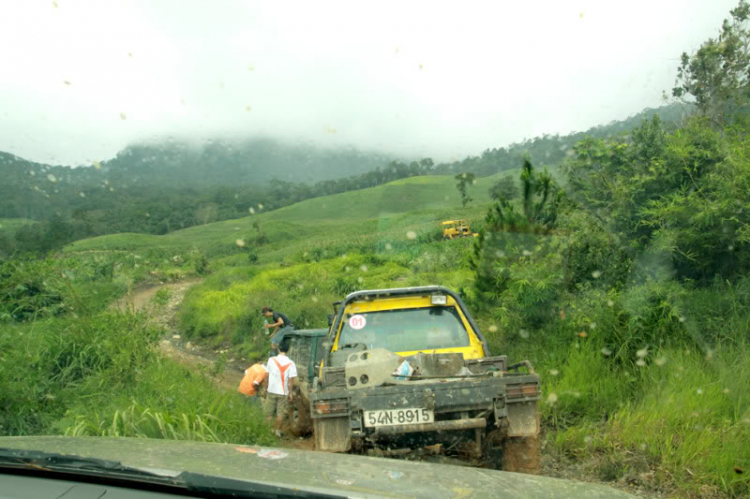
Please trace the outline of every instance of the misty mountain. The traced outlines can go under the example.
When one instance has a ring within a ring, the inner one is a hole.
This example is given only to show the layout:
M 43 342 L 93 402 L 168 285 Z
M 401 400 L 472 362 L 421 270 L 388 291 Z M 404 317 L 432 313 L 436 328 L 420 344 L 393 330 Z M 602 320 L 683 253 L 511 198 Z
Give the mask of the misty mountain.
M 112 193 L 128 189 L 134 197 L 142 197 L 144 192 L 193 189 L 199 192 L 218 186 L 245 186 L 254 190 L 268 189 L 276 181 L 299 184 L 308 184 L 354 176 L 386 166 L 393 158 L 385 154 L 364 152 L 354 149 L 325 149 L 303 144 L 287 144 L 267 139 L 257 138 L 234 142 L 213 140 L 198 145 L 170 140 L 130 145 L 111 160 L 75 168 L 34 163 L 0 151 L 0 174 L 4 180 L 0 188 L 0 217 L 16 218 L 47 219 L 55 212 L 71 204 L 71 197 L 76 197 L 77 204 L 83 203 L 81 198 L 100 192 Z
M 386 165 L 394 156 L 352 149 L 327 149 L 305 144 L 284 143 L 262 138 L 256 138 L 240 141 L 211 140 L 198 145 L 185 142 L 165 141 L 131 145 L 119 153 L 112 160 L 102 163 L 102 170 L 112 180 L 135 185 L 141 182 L 162 185 L 169 185 L 176 188 L 268 184 L 274 180 L 310 184 L 320 181 L 357 175 Z
M 565 136 L 547 135 L 496 149 L 490 149 L 461 161 L 435 165 L 429 157 L 407 163 L 392 159 L 387 155 L 347 149 L 318 149 L 304 144 L 290 145 L 265 139 L 254 139 L 241 142 L 208 142 L 199 146 L 170 141 L 131 145 L 109 161 L 78 168 L 39 164 L 0 151 L 0 218 L 22 218 L 46 222 L 23 228 L 15 237 L 21 248 L 51 249 L 73 240 L 104 234 L 123 232 L 162 234 L 195 225 L 242 217 L 250 213 L 275 209 L 307 199 L 370 187 L 410 176 L 471 172 L 480 177 L 519 167 L 525 152 L 539 166 L 560 164 L 572 152 L 576 143 L 586 137 L 605 138 L 624 134 L 655 114 L 660 114 L 665 128 L 675 128 L 688 112 L 685 106 L 672 105 L 656 109 L 648 109 L 627 119 Z

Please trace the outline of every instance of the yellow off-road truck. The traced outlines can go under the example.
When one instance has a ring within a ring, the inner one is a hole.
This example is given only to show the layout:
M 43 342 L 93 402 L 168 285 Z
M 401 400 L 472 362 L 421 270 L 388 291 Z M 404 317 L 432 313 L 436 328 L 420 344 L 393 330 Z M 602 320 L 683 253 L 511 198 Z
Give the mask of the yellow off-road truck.
M 443 230 L 443 239 L 451 239 L 463 237 L 477 237 L 479 233 L 473 233 L 468 223 L 464 220 L 451 220 L 442 222 Z
M 459 458 L 491 468 L 530 473 L 539 472 L 538 450 L 540 381 L 529 360 L 509 365 L 506 356 L 492 356 L 477 324 L 458 295 L 444 286 L 428 286 L 354 292 L 334 306 L 336 313 L 331 317 L 326 349 L 321 358 L 310 396 L 315 443 L 318 450 L 341 452 L 363 452 L 394 456 L 426 451 Z

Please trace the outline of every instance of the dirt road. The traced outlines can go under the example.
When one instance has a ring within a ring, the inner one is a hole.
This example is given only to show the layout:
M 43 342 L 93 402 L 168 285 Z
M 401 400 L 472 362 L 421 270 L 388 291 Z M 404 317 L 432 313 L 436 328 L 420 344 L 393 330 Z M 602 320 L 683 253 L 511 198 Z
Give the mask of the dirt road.
M 148 314 L 149 320 L 163 328 L 167 333 L 159 342 L 158 347 L 160 352 L 182 364 L 203 372 L 221 387 L 230 390 L 236 390 L 243 376 L 243 372 L 239 367 L 241 363 L 232 358 L 221 360 L 222 353 L 208 350 L 183 339 L 179 332 L 176 315 L 185 294 L 191 286 L 201 283 L 201 279 L 189 279 L 178 282 L 144 286 L 133 290 L 116 302 L 112 304 L 112 308 L 122 311 L 144 312 Z M 219 369 L 220 364 L 224 364 L 223 368 Z

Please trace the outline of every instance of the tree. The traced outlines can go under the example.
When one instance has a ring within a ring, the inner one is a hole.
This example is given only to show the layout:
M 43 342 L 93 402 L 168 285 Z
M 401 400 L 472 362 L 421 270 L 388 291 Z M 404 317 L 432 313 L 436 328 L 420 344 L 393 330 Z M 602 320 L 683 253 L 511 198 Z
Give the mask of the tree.
M 548 315 L 549 305 L 556 295 L 556 289 L 563 280 L 560 252 L 548 248 L 547 243 L 556 223 L 558 208 L 563 195 L 547 172 L 536 174 L 530 159 L 525 157 L 520 177 L 523 194 L 523 211 L 517 211 L 507 199 L 501 198 L 488 210 L 484 225 L 475 241 L 470 263 L 475 275 L 474 285 L 479 299 L 478 306 L 501 304 L 497 310 L 502 324 L 506 327 L 523 323 L 531 325 L 540 324 Z
M 497 181 L 489 190 L 490 197 L 495 200 L 506 199 L 504 200 L 510 201 L 518 197 L 519 193 L 516 182 L 511 176 L 506 176 Z
M 742 109 L 746 109 L 750 99 L 750 33 L 747 26 L 750 15 L 750 6 L 745 0 L 741 0 L 736 8 L 730 11 L 731 19 L 725 19 L 718 39 L 709 38 L 692 56 L 683 52 L 676 82 L 672 92 L 673 96 L 682 99 L 691 96 L 701 114 L 708 117 L 714 125 L 720 126 L 726 122 L 729 116 Z
M 455 178 L 458 182 L 457 184 L 457 188 L 460 194 L 461 198 L 462 207 L 467 207 L 465 206 L 474 199 L 468 195 L 467 188 L 468 186 L 473 184 L 475 180 L 475 177 L 473 173 L 466 172 L 456 175 Z

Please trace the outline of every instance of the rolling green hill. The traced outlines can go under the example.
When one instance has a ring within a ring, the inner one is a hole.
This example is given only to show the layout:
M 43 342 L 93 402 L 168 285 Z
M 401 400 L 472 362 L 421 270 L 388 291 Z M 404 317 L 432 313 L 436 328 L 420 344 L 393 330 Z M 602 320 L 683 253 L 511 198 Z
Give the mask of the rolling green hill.
M 340 241 L 355 238 L 359 241 L 372 241 L 382 238 L 404 237 L 407 231 L 426 232 L 438 229 L 442 220 L 459 217 L 478 221 L 482 216 L 490 199 L 488 190 L 500 177 L 518 175 L 518 169 L 491 176 L 479 178 L 469 191 L 475 201 L 462 210 L 453 176 L 422 176 L 399 180 L 381 186 L 311 199 L 264 214 L 261 207 L 255 207 L 256 215 L 192 227 L 161 236 L 141 234 L 114 234 L 77 241 L 64 248 L 66 252 L 114 250 L 131 250 L 162 248 L 177 251 L 186 251 L 196 248 L 211 255 L 226 255 L 247 251 L 259 232 L 252 226 L 257 223 L 269 242 L 261 248 L 261 253 L 289 253 L 296 245 L 311 246 L 333 239 Z M 240 238 L 248 245 L 239 248 L 235 242 Z

